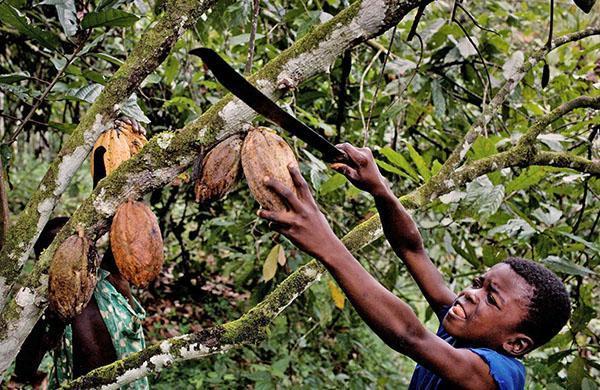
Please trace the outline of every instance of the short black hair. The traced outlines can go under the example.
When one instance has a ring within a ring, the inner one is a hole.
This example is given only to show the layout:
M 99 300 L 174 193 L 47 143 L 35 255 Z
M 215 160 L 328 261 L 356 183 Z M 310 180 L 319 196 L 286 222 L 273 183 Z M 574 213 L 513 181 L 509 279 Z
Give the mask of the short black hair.
M 509 257 L 504 261 L 533 288 L 533 294 L 530 300 L 527 317 L 523 319 L 518 330 L 531 337 L 536 348 L 551 340 L 559 332 L 569 319 L 570 315 L 570 304 L 568 292 L 558 276 L 540 264 L 529 260 L 515 257 Z

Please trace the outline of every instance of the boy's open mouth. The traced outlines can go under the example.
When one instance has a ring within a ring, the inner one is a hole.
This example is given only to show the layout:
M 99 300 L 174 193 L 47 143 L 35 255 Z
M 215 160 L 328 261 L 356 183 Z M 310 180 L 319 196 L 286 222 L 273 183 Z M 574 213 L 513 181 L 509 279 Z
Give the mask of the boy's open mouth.
M 457 302 L 455 302 L 455 304 L 450 308 L 449 312 L 455 317 L 457 317 L 461 319 L 466 319 L 466 314 L 462 306 Z

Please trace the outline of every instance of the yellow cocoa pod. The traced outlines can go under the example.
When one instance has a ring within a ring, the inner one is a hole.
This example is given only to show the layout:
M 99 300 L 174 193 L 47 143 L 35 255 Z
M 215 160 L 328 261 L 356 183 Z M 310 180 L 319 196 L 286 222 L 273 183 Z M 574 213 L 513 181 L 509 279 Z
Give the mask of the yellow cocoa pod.
M 200 203 L 205 203 L 222 198 L 234 187 L 237 181 L 241 167 L 240 160 L 242 141 L 239 137 L 230 137 L 217 145 L 205 156 L 202 162 L 201 173 L 195 184 L 195 193 L 196 201 Z
M 49 270 L 49 306 L 63 321 L 68 322 L 83 311 L 91 297 L 97 281 L 96 276 L 97 265 L 99 261 L 95 250 L 89 239 L 81 235 L 73 235 L 66 239 L 55 251 Z
M 125 278 L 138 287 L 144 287 L 158 276 L 164 260 L 163 247 L 163 241 L 157 219 L 148 206 L 142 202 L 128 201 L 119 207 L 113 219 L 110 232 L 110 242 L 116 265 Z
M 130 149 L 125 136 L 115 129 L 110 129 L 101 134 L 93 147 L 91 161 L 91 173 L 95 184 L 104 177 L 108 175 L 118 167 L 123 162 L 127 160 L 131 157 Z
M 287 166 L 291 164 L 298 167 L 298 163 L 291 148 L 283 139 L 268 128 L 260 127 L 251 130 L 246 137 L 243 144 L 241 154 L 241 160 L 244 174 L 247 180 L 251 192 L 253 196 L 263 208 L 270 210 L 280 211 L 288 209 L 286 205 L 280 197 L 265 186 L 264 179 L 267 176 L 279 181 L 291 190 L 295 192 L 295 188 Z

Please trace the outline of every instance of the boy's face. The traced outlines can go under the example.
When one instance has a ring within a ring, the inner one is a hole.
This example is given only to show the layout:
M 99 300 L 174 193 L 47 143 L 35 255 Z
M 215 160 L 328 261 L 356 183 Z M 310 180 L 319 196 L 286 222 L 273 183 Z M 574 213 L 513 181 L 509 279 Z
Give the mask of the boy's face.
M 499 263 L 474 280 L 472 286 L 460 292 L 452 306 L 443 320 L 443 325 L 449 334 L 458 339 L 474 345 L 488 347 L 494 349 L 512 349 L 506 343 L 512 342 L 522 334 L 517 331 L 518 326 L 528 313 L 528 305 L 534 289 L 506 263 Z M 506 351 L 511 353 L 520 354 L 513 351 Z

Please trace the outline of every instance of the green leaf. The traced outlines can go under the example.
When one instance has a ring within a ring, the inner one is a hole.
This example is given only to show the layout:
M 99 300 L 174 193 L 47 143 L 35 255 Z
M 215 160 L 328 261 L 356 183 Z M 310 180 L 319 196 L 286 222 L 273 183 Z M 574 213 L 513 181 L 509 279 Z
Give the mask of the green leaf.
M 45 47 L 51 50 L 55 50 L 59 47 L 60 41 L 59 37 L 48 31 L 45 31 L 31 24 L 29 20 L 15 8 L 5 2 L 0 4 L 0 20 L 4 23 L 16 29 L 21 33 L 32 39 L 36 40 Z
M 250 39 L 250 35 L 249 33 L 246 33 L 231 37 L 229 40 L 229 45 L 233 47 L 239 45 L 248 43 Z M 265 37 L 263 36 L 265 35 L 257 33 L 255 36 L 255 41 L 258 41 Z
M 567 390 L 577 390 L 581 389 L 582 381 L 585 375 L 585 361 L 580 356 L 576 356 L 573 360 L 569 365 L 567 369 Z
M 336 173 L 324 182 L 319 189 L 319 193 L 322 195 L 325 195 L 336 190 L 344 185 L 347 181 L 346 177 L 342 174 Z
M 69 90 L 65 92 L 65 96 L 68 97 L 73 98 L 77 100 L 84 101 L 89 103 L 93 103 L 100 94 L 104 88 L 104 86 L 100 84 L 93 83 L 80 88 L 69 89 Z
M 122 114 L 134 119 L 139 122 L 146 123 L 150 123 L 150 119 L 147 117 L 139 106 L 137 102 L 137 96 L 134 92 L 122 106 L 120 110 Z
M 28 72 L 16 72 L 14 73 L 0 74 L 0 83 L 4 83 L 9 84 L 17 82 L 28 79 L 30 76 Z
M 426 183 L 431 177 L 431 172 L 422 156 L 420 155 L 410 143 L 406 143 L 407 149 L 408 147 L 409 154 L 411 158 L 415 164 L 419 173 L 423 178 Z
M 527 189 L 532 186 L 538 184 L 541 180 L 547 176 L 547 171 L 542 167 L 530 167 L 530 168 L 523 170 L 519 176 L 512 180 L 505 186 L 506 194 L 510 194 L 513 192 Z
M 399 153 L 390 148 L 391 147 L 386 146 L 380 150 L 381 154 L 382 154 L 393 164 L 401 168 L 413 178 L 417 181 L 420 179 L 417 173 L 412 167 L 408 161 Z
M 585 277 L 596 273 L 583 266 L 576 264 L 564 259 L 560 258 L 556 256 L 549 256 L 543 260 L 542 260 L 549 268 L 556 272 L 572 275 L 580 276 Z
M 105 26 L 118 27 L 127 27 L 132 25 L 139 19 L 137 16 L 118 9 L 109 8 L 99 11 L 94 11 L 86 14 L 81 22 L 81 28 L 86 29 Z
M 111 55 L 104 53 L 97 53 L 92 55 L 105 60 L 118 66 L 121 66 L 124 62 L 121 60 Z
M 589 249 L 593 251 L 597 254 L 600 254 L 600 245 L 587 241 L 584 239 L 575 235 L 569 233 L 563 232 L 559 233 L 575 241 L 584 245 Z
M 388 172 L 402 176 L 412 181 L 414 181 L 414 179 L 409 175 L 397 168 L 383 161 L 376 159 L 375 160 L 377 165 L 382 169 Z
M 25 88 L 18 85 L 15 85 L 0 83 L 0 90 L 16 95 L 17 97 L 23 101 L 28 103 L 32 100 L 32 96 L 29 90 Z
M 179 113 L 182 113 L 188 110 L 196 114 L 200 114 L 202 112 L 200 107 L 191 99 L 187 97 L 183 96 L 177 96 L 165 102 L 163 105 L 164 108 L 172 107 L 172 106 L 176 108 Z
M 487 176 L 482 176 L 471 182 L 466 185 L 466 195 L 461 205 L 463 211 L 467 213 L 467 215 L 479 215 L 480 219 L 485 221 L 497 211 L 501 205 L 504 198 L 504 187 L 501 185 L 493 185 Z
M 437 79 L 431 83 L 432 99 L 432 103 L 434 107 L 435 111 L 437 117 L 440 118 L 444 116 L 446 112 L 446 102 L 443 93 L 442 89 L 441 84 Z
M 497 247 L 489 245 L 483 245 L 482 250 L 483 257 L 483 261 L 486 266 L 490 267 L 502 261 L 509 256 L 508 255 L 507 251 L 502 248 Z
M 476 139 L 471 148 L 470 152 L 472 155 L 472 159 L 476 160 L 493 155 L 497 152 L 496 144 L 500 141 L 500 137 L 496 136 L 492 136 L 486 137 L 481 136 Z
M 78 26 L 77 13 L 74 0 L 44 0 L 39 4 L 50 5 L 54 5 L 56 9 L 59 19 L 59 21 L 65 33 L 68 37 L 76 34 Z

